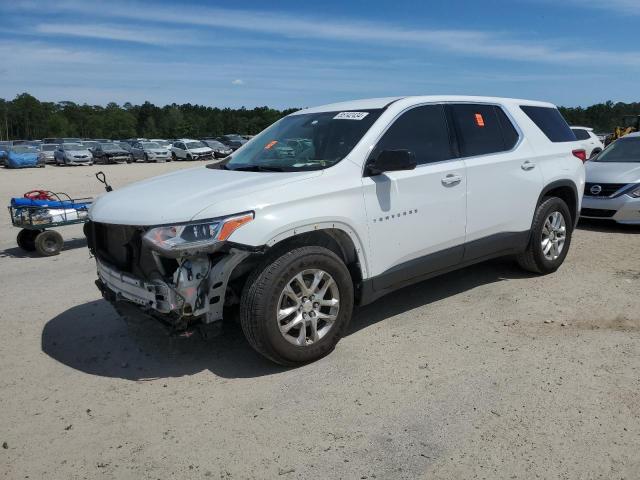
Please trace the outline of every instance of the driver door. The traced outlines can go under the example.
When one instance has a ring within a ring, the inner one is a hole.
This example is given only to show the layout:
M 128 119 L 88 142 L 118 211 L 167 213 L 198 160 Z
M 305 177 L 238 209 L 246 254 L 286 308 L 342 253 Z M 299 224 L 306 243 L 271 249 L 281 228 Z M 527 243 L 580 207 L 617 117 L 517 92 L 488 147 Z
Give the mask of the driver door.
M 415 153 L 417 166 L 414 170 L 386 172 L 379 175 L 363 178 L 363 190 L 370 234 L 371 270 L 374 290 L 381 291 L 402 285 L 425 275 L 449 268 L 461 262 L 463 256 L 466 224 L 466 168 L 464 162 L 457 158 L 442 105 L 424 105 L 411 108 L 400 115 L 382 136 L 373 150 L 371 158 L 375 158 L 380 151 L 402 149 Z

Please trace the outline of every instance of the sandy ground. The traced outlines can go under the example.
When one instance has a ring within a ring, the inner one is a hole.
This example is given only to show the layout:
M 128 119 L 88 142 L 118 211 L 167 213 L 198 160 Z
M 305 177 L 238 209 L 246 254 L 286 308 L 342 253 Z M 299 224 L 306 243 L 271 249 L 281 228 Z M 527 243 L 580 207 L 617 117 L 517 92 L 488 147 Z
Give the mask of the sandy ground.
M 524 274 L 505 260 L 478 265 L 399 291 L 357 312 L 349 332 L 331 356 L 311 365 L 289 370 L 274 366 L 251 351 L 237 326 L 210 343 L 198 338 L 168 339 L 154 330 L 130 332 L 94 288 L 95 269 L 78 226 L 62 228 L 68 248 L 53 259 L 26 255 L 15 246 L 15 233 L 4 213 L 0 231 L 0 444 L 0 478 L 63 479 L 277 478 L 290 479 L 510 478 L 640 479 L 640 229 L 597 224 L 580 225 L 565 265 L 554 275 L 540 278 Z M 99 167 L 49 168 L 42 170 L 0 171 L 1 199 L 38 187 L 65 191 L 78 196 L 99 194 L 102 188 L 92 176 Z M 193 165 L 172 163 L 102 166 L 114 187 L 163 172 Z

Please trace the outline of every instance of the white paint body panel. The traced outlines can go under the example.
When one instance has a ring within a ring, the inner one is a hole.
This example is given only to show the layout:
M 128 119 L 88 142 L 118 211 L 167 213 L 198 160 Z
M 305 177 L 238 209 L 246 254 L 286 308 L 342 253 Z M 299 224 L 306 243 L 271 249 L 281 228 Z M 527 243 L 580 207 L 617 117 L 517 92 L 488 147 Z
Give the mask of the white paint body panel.
M 173 173 L 134 184 L 103 195 L 95 202 L 90 212 L 91 220 L 105 223 L 148 226 L 219 217 L 249 211 L 255 211 L 255 219 L 234 232 L 229 241 L 256 247 L 269 246 L 289 236 L 314 229 L 337 228 L 348 234 L 356 247 L 364 279 L 373 277 L 407 261 L 497 233 L 528 231 L 537 201 L 543 187 L 557 180 L 569 180 L 575 183 L 581 197 L 584 185 L 584 167 L 566 143 L 551 143 L 520 109 L 520 105 L 554 106 L 548 103 L 488 97 L 429 96 L 362 100 L 303 110 L 292 115 L 329 111 L 354 111 L 388 107 L 349 154 L 338 164 L 321 171 L 276 173 L 213 170 L 202 167 Z M 497 104 L 502 107 L 514 121 L 521 132 L 521 141 L 512 152 L 426 164 L 411 171 L 391 172 L 374 177 L 363 177 L 364 167 L 371 151 L 382 134 L 400 113 L 411 107 L 424 104 L 452 102 Z M 441 179 L 449 174 L 459 175 L 462 182 L 452 187 L 442 186 Z M 524 171 L 520 166 L 527 160 L 536 164 L 534 169 Z

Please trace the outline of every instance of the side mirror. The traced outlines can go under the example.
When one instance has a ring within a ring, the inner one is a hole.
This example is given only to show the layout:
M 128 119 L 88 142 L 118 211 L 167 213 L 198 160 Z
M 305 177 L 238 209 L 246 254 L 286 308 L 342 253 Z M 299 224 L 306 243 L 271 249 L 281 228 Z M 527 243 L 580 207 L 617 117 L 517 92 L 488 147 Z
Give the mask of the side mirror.
M 415 154 L 408 150 L 401 149 L 397 150 L 382 150 L 375 159 L 370 159 L 365 169 L 365 176 L 374 176 L 379 175 L 385 172 L 408 170 L 414 170 L 417 164 Z

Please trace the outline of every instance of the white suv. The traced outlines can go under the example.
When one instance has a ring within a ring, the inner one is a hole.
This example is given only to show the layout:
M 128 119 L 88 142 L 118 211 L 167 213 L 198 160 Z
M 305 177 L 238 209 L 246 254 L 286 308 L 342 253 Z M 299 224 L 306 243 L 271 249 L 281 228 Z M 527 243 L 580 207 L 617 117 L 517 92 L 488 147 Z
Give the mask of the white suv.
M 578 141 L 577 143 L 586 153 L 586 159 L 589 159 L 603 151 L 604 145 L 598 136 L 594 132 L 592 128 L 577 126 L 571 126 L 571 129 L 574 133 Z
M 523 100 L 456 96 L 428 96 L 361 100 L 301 110 L 279 120 L 231 155 L 230 160 L 150 179 L 103 195 L 93 205 L 85 231 L 97 264 L 99 289 L 124 317 L 149 315 L 178 330 L 216 328 L 233 307 L 239 307 L 241 325 L 251 346 L 276 363 L 294 365 L 312 361 L 330 352 L 345 332 L 354 306 L 369 303 L 393 290 L 451 270 L 498 256 L 515 255 L 522 268 L 544 274 L 556 271 L 566 257 L 580 209 L 584 184 L 584 163 L 570 151 L 576 138 L 554 105 Z
M 189 139 L 179 139 L 172 144 L 171 151 L 172 158 L 174 161 L 179 160 L 208 160 L 213 159 L 213 150 L 202 142 L 197 140 Z

